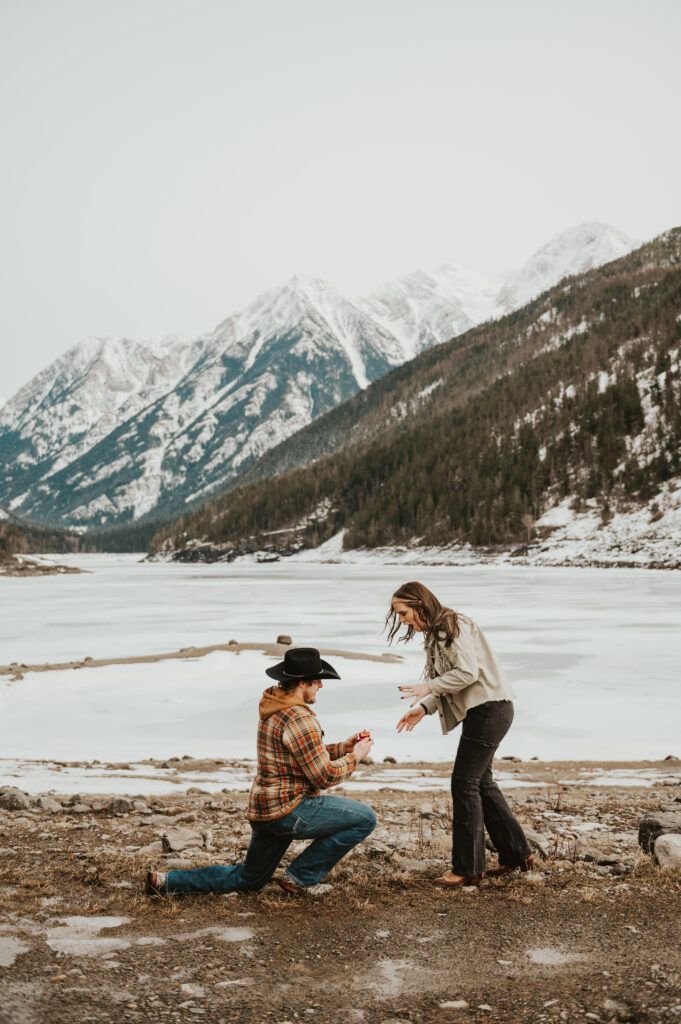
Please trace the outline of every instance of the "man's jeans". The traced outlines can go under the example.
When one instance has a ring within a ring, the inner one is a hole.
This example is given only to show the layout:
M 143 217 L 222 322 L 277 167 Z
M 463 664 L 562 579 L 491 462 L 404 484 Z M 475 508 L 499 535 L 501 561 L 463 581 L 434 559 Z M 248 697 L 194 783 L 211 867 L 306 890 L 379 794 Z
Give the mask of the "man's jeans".
M 488 702 L 470 709 L 463 720 L 462 731 L 451 780 L 454 813 L 452 867 L 456 875 L 475 876 L 485 871 L 485 827 L 498 853 L 500 864 L 510 867 L 517 867 L 531 852 L 522 829 L 493 778 L 491 767 L 497 747 L 510 728 L 514 714 L 512 701 Z
M 306 797 L 286 816 L 272 821 L 251 823 L 252 837 L 244 862 L 231 866 L 217 866 L 168 872 L 166 886 L 168 893 L 222 893 L 241 889 L 259 890 L 270 880 L 292 841 L 309 838 L 314 840 L 288 867 L 287 874 L 303 888 L 318 884 L 343 856 L 369 835 L 376 826 L 376 815 L 371 808 L 357 801 L 332 796 Z

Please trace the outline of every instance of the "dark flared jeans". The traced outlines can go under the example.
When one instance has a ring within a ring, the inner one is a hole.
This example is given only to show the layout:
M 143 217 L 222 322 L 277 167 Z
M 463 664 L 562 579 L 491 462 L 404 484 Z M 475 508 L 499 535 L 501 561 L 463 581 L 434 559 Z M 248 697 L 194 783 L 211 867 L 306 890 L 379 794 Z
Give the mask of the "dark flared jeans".
M 462 732 L 455 760 L 451 782 L 453 802 L 453 839 L 452 868 L 455 873 L 466 876 L 478 875 L 485 870 L 486 859 L 485 828 L 498 852 L 500 864 L 515 868 L 532 852 L 521 827 L 492 776 L 492 763 L 497 748 L 511 726 L 514 713 L 512 701 L 505 700 L 484 703 L 469 710 L 462 724 Z

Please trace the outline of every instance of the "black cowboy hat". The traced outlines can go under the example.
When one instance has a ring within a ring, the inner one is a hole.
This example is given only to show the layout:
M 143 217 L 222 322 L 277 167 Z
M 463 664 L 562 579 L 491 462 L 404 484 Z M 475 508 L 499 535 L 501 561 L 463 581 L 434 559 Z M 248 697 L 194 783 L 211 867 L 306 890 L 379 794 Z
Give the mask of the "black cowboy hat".
M 333 667 L 321 658 L 318 650 L 313 648 L 292 648 L 286 651 L 283 661 L 265 670 L 268 676 L 281 682 L 291 681 L 305 681 L 321 679 L 339 679 L 340 677 Z

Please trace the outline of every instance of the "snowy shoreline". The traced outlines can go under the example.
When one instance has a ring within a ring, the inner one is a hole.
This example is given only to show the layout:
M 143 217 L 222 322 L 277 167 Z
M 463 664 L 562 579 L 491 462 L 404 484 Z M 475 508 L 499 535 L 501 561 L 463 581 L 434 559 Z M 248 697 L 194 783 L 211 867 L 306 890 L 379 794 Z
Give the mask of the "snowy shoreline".
M 165 761 L 151 760 L 136 762 L 111 763 L 12 758 L 0 758 L 0 788 L 16 787 L 29 794 L 149 795 L 236 792 L 248 792 L 257 765 L 253 759 L 231 761 L 182 757 Z M 583 786 L 611 788 L 678 788 L 681 784 L 681 762 L 678 758 L 667 761 L 521 761 L 508 758 L 495 762 L 495 778 L 504 788 L 517 789 Z M 385 792 L 391 790 L 407 792 L 449 792 L 451 766 L 443 761 L 363 765 L 340 787 L 333 788 L 335 793 Z

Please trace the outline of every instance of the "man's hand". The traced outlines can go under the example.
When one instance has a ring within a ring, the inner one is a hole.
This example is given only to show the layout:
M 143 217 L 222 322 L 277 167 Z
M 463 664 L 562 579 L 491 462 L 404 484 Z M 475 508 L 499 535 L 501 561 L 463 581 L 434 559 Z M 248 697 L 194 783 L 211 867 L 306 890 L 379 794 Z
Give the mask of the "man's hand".
M 398 686 L 403 695 L 400 699 L 409 699 L 410 697 L 414 698 L 411 705 L 412 707 L 417 703 L 419 699 L 431 693 L 431 688 L 429 683 L 424 683 L 420 684 Z
M 373 740 L 370 738 L 364 738 L 355 744 L 352 751 L 358 763 L 360 763 L 363 759 L 367 757 L 373 745 Z
M 355 745 L 363 739 L 371 738 L 371 734 L 369 730 L 362 730 L 348 738 L 347 740 L 343 741 L 341 745 L 345 754 L 351 753 L 353 750 Z
M 412 731 L 418 723 L 426 714 L 425 709 L 420 705 L 410 708 L 398 722 L 396 728 L 399 733 L 406 729 L 406 731 Z

